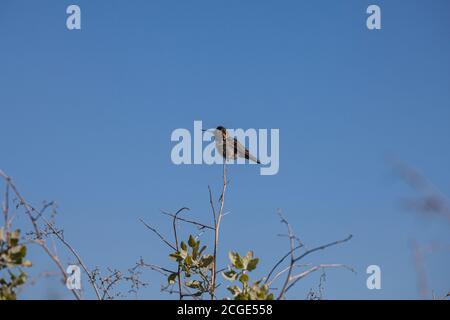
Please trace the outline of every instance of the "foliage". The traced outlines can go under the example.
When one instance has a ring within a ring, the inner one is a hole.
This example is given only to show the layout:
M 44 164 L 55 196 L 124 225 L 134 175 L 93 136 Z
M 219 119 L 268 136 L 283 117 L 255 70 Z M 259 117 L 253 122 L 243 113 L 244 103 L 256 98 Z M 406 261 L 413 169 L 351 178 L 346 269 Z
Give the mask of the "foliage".
M 178 268 L 179 272 L 172 272 L 167 277 L 168 285 L 175 285 L 180 275 L 182 284 L 193 292 L 189 295 L 193 297 L 200 297 L 204 294 L 214 294 L 212 286 L 213 256 L 204 252 L 208 246 L 202 245 L 193 235 L 189 235 L 188 242 L 181 241 L 179 249 L 168 256 L 178 263 Z M 242 257 L 236 252 L 229 252 L 229 258 L 231 263 L 227 271 L 223 271 L 222 275 L 225 280 L 233 282 L 237 279 L 241 285 L 231 285 L 226 288 L 232 293 L 232 298 L 238 300 L 271 300 L 275 297 L 269 291 L 269 286 L 263 283 L 262 279 L 251 283 L 249 273 L 257 267 L 259 259 L 254 257 L 253 252 L 249 251 L 246 255 Z
M 172 218 L 173 240 L 167 238 L 155 228 L 139 219 L 145 226 L 160 238 L 164 244 L 171 248 L 170 258 L 176 262 L 176 270 L 145 262 L 142 257 L 133 268 L 129 269 L 129 275 L 123 275 L 119 270 L 108 268 L 109 274 L 103 275 L 98 267 L 91 271 L 77 252 L 64 237 L 63 230 L 55 225 L 54 218 L 56 212 L 54 202 L 44 203 L 42 209 L 37 208 L 27 202 L 21 195 L 10 177 L 0 170 L 0 177 L 6 180 L 6 191 L 2 209 L 5 220 L 5 227 L 0 229 L 0 299 L 16 299 L 18 289 L 28 280 L 23 268 L 31 266 L 31 262 L 25 259 L 27 251 L 25 240 L 40 246 L 61 272 L 62 278 L 65 283 L 69 277 L 56 251 L 56 246 L 51 250 L 49 241 L 54 245 L 56 240 L 77 262 L 88 277 L 91 288 L 99 300 L 121 297 L 120 292 L 113 292 L 112 288 L 122 281 L 126 281 L 132 284 L 131 292 L 137 294 L 138 289 L 147 285 L 140 278 L 142 268 L 148 268 L 166 276 L 167 283 L 161 290 L 179 295 L 180 300 L 186 298 L 203 299 L 206 293 L 212 300 L 217 299 L 217 288 L 224 283 L 218 283 L 217 278 L 220 273 L 230 283 L 227 288 L 231 296 L 224 299 L 249 300 L 270 300 L 275 299 L 271 289 L 276 282 L 282 281 L 276 300 L 285 299 L 285 293 L 301 279 L 316 270 L 334 267 L 347 267 L 340 264 L 323 264 L 311 266 L 299 273 L 299 261 L 310 254 L 345 242 L 351 239 L 351 235 L 344 239 L 307 249 L 293 233 L 290 225 L 279 212 L 281 221 L 287 227 L 290 250 L 276 262 L 265 277 L 255 281 L 250 281 L 250 273 L 256 269 L 260 260 L 254 256 L 253 251 L 248 251 L 244 257 L 236 252 L 229 252 L 230 265 L 224 269 L 219 269 L 216 262 L 221 252 L 218 250 L 220 225 L 224 214 L 225 191 L 227 186 L 226 168 L 224 164 L 223 183 L 218 206 L 214 205 L 213 193 L 208 186 L 213 221 L 213 225 L 182 217 L 182 213 L 190 210 L 184 207 L 173 213 L 161 212 Z M 31 224 L 31 229 L 27 233 L 24 241 L 20 236 L 20 230 L 9 232 L 13 220 L 16 215 L 16 211 L 9 217 L 9 193 L 11 189 L 18 202 L 14 209 L 23 208 Z M 206 252 L 207 246 L 201 244 L 200 240 L 191 234 L 186 241 L 180 241 L 177 234 L 177 222 L 193 225 L 202 235 L 205 230 L 213 231 L 213 236 L 211 253 Z M 71 290 L 76 299 L 82 299 L 81 291 Z M 49 208 L 53 209 L 49 220 L 44 213 Z
M 178 268 L 179 272 L 173 272 L 168 277 L 168 284 L 174 284 L 179 276 L 183 275 L 188 280 L 183 283 L 186 287 L 194 290 L 193 296 L 200 296 L 205 293 L 213 293 L 212 284 L 210 275 L 213 268 L 213 256 L 209 254 L 205 254 L 206 246 L 200 246 L 200 241 L 195 240 L 194 236 L 190 235 L 187 242 L 181 241 L 179 250 L 172 253 L 169 256 L 178 263 Z
M 267 284 L 263 283 L 262 279 L 256 281 L 251 284 L 248 273 L 254 270 L 258 266 L 259 259 L 254 257 L 253 251 L 248 251 L 246 255 L 242 257 L 236 252 L 229 252 L 229 259 L 231 263 L 227 271 L 222 272 L 222 276 L 227 280 L 233 282 L 237 279 L 241 285 L 236 285 L 228 286 L 227 289 L 232 293 L 234 300 L 273 300 L 273 294 L 269 292 L 269 288 Z
M 25 260 L 27 248 L 24 244 L 20 243 L 20 230 L 16 230 L 12 232 L 6 232 L 3 227 L 0 230 L 0 271 L 6 268 L 7 275 L 0 277 L 0 300 L 16 300 L 16 290 L 26 282 L 27 276 L 25 272 L 20 268 L 25 267 L 30 267 L 32 263 L 28 260 Z M 15 273 L 14 269 L 18 269 Z

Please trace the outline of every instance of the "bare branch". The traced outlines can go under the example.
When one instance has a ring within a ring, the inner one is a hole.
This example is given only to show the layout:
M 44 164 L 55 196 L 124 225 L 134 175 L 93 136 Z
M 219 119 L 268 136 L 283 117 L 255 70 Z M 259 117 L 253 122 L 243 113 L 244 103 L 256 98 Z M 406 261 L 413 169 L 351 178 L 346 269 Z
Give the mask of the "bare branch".
M 265 284 L 270 285 L 280 277 L 286 273 L 286 276 L 279 294 L 277 298 L 279 300 L 283 299 L 286 292 L 298 281 L 308 274 L 314 271 L 321 267 L 316 266 L 309 269 L 299 275 L 294 276 L 293 271 L 295 267 L 300 267 L 296 263 L 308 255 L 319 250 L 322 250 L 327 248 L 347 241 L 351 239 L 353 235 L 351 235 L 344 239 L 336 241 L 307 250 L 299 256 L 295 256 L 295 252 L 299 249 L 304 247 L 299 238 L 295 236 L 291 226 L 287 220 L 282 214 L 280 210 L 278 213 L 281 223 L 285 225 L 288 233 L 285 235 L 289 240 L 290 251 L 282 257 L 277 262 L 272 268 L 265 279 Z M 280 271 L 272 278 L 272 276 L 277 269 L 289 256 L 290 260 L 288 265 Z M 343 266 L 345 265 L 319 265 L 323 268 L 330 267 Z M 296 240 L 299 245 L 294 245 Z
M 282 215 L 281 211 L 278 211 L 278 215 L 279 215 L 282 223 L 285 224 L 288 231 L 289 242 L 290 248 L 289 254 L 290 258 L 290 263 L 288 268 L 287 269 L 287 275 L 285 281 L 278 297 L 278 300 L 282 299 L 282 298 L 286 291 L 290 281 L 291 281 L 291 275 L 294 267 L 295 261 L 295 256 L 294 254 L 295 248 L 294 244 L 295 238 L 291 227 L 287 220 Z
M 176 251 L 179 251 L 179 246 L 177 232 L 176 223 L 178 215 L 179 214 L 184 210 L 189 210 L 189 208 L 184 207 L 180 209 L 173 215 L 173 230 L 175 241 L 176 247 Z M 181 270 L 181 266 L 179 262 L 177 270 L 177 281 L 179 289 L 179 298 L 181 301 L 183 297 L 182 290 Z
M 154 271 L 156 271 L 166 276 L 169 274 L 177 273 L 177 271 L 175 271 L 159 266 L 154 264 L 142 263 L 141 262 L 140 266 L 149 268 L 150 269 Z
M 300 260 L 306 256 L 316 251 L 325 249 L 329 247 L 333 246 L 349 241 L 353 236 L 354 235 L 349 235 L 347 238 L 329 243 L 306 251 L 306 252 L 299 256 L 300 257 L 295 258 L 295 262 L 299 261 Z
M 355 273 L 354 269 L 346 265 L 342 264 L 321 264 L 313 267 L 297 275 L 291 277 L 291 282 L 289 286 L 287 288 L 285 292 L 286 292 L 290 289 L 300 280 L 304 278 L 311 273 L 312 273 L 320 269 L 329 268 L 345 268 Z
M 215 234 L 214 238 L 213 261 L 213 267 L 211 273 L 211 299 L 214 300 L 215 296 L 216 281 L 217 275 L 217 255 L 218 251 L 219 235 L 221 220 L 222 219 L 225 200 L 225 195 L 227 187 L 227 176 L 226 159 L 224 159 L 223 168 L 223 185 L 221 194 L 219 202 L 220 202 L 218 214 L 216 215 L 215 207 L 212 200 L 212 195 L 211 190 L 209 187 L 210 198 L 210 202 L 213 210 Z
M 278 267 L 280 265 L 284 262 L 285 259 L 291 255 L 291 250 L 287 253 L 275 264 L 266 277 L 265 282 L 267 284 L 268 284 L 271 277 L 272 275 Z M 303 244 L 301 244 L 294 247 L 293 251 L 295 251 L 303 247 Z M 272 281 L 270 281 L 270 282 L 274 282 Z
M 6 184 L 5 191 L 4 202 L 2 205 L 2 211 L 4 216 L 5 226 L 5 231 L 7 235 L 9 232 L 9 227 L 10 223 L 9 216 L 9 184 Z
M 101 300 L 100 292 L 99 291 L 97 287 L 93 278 L 92 274 L 84 263 L 81 257 L 75 249 L 68 243 L 57 229 L 42 216 L 41 217 L 41 218 L 46 224 L 54 233 L 57 238 L 64 244 L 75 257 L 87 275 L 90 283 L 93 288 L 98 299 Z
M 210 205 L 212 209 L 213 215 L 214 224 L 216 227 L 216 209 L 213 201 L 213 197 L 212 193 L 211 188 L 212 187 L 208 186 L 209 196 Z M 215 227 L 214 228 L 215 230 Z
M 146 223 L 143 219 L 139 219 L 144 225 L 146 227 L 153 232 L 166 244 L 175 251 L 177 251 L 177 248 L 168 241 L 154 228 Z
M 183 218 L 175 216 L 174 214 L 169 213 L 162 211 L 162 214 L 166 215 L 181 221 L 195 225 L 200 227 L 200 229 L 204 228 L 208 229 L 215 230 L 214 227 L 212 227 L 208 225 L 200 223 L 196 221 Z
M 42 237 L 42 233 L 37 223 L 37 219 L 33 216 L 33 212 L 36 211 L 32 206 L 27 203 L 18 190 L 15 185 L 11 178 L 7 175 L 0 169 L 0 175 L 6 182 L 6 183 L 11 189 L 17 197 L 19 201 L 19 205 L 21 205 L 25 208 L 25 212 L 29 218 L 32 224 L 37 239 L 33 241 L 35 243 L 39 245 L 56 265 L 60 271 L 63 277 L 64 282 L 67 282 L 68 276 L 57 255 L 53 254 L 46 244 Z M 77 300 L 81 299 L 80 293 L 75 290 L 71 290 Z

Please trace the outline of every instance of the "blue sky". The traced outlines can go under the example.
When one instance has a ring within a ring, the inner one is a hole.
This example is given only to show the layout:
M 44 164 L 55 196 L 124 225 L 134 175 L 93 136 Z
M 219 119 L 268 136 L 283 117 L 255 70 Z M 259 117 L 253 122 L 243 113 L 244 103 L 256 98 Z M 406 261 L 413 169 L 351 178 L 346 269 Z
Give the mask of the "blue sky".
M 171 224 L 158 210 L 174 211 L 183 206 L 191 208 L 191 217 L 209 221 L 208 184 L 217 192 L 221 182 L 221 166 L 190 165 L 174 166 L 170 159 L 170 133 L 177 128 L 192 129 L 194 120 L 202 120 L 206 127 L 221 125 L 232 128 L 278 128 L 280 132 L 280 172 L 275 176 L 261 176 L 256 166 L 231 166 L 230 183 L 221 238 L 222 263 L 226 264 L 226 252 L 231 249 L 243 252 L 252 248 L 261 259 L 260 276 L 288 249 L 286 240 L 276 235 L 284 231 L 275 213 L 280 207 L 300 238 L 311 247 L 354 234 L 350 243 L 319 253 L 307 262 L 344 263 L 355 267 L 357 275 L 344 270 L 328 270 L 324 298 L 388 299 L 418 298 L 410 241 L 450 244 L 449 225 L 444 219 L 427 220 L 401 208 L 400 200 L 415 193 L 394 175 L 385 157 L 392 153 L 427 176 L 445 194 L 450 194 L 450 150 L 448 146 L 450 111 L 450 6 L 448 1 L 197 1 L 1 1 L 0 10 L 0 168 L 12 176 L 29 201 L 56 200 L 60 208 L 59 224 L 64 226 L 66 236 L 89 264 L 125 270 L 142 256 L 148 262 L 170 265 L 165 247 L 138 222 L 139 217 L 169 233 Z M 427 260 L 429 287 L 442 294 L 449 290 L 449 252 L 437 252 Z M 22 293 L 22 298 L 72 297 L 56 280 L 42 280 Z M 66 30 L 66 7 L 75 2 L 82 9 L 82 31 Z M 170 298 L 158 292 L 163 279 L 148 270 L 144 277 L 151 285 L 140 293 L 139 298 Z M 370 31 L 366 28 L 366 7 L 375 2 L 382 10 L 382 30 Z M 374 263 L 382 269 L 382 290 L 367 290 L 365 268 Z M 320 273 L 314 275 L 291 291 L 290 298 L 304 298 L 311 287 L 316 287 Z M 30 254 L 37 272 L 54 268 L 36 248 Z

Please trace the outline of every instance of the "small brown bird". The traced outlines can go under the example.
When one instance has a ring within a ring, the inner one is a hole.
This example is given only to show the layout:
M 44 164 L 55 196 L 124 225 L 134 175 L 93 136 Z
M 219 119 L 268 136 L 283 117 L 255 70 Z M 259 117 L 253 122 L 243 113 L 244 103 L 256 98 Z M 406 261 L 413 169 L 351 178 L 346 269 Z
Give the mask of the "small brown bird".
M 219 153 L 226 159 L 237 159 L 238 157 L 248 159 L 260 164 L 260 161 L 254 156 L 235 138 L 230 136 L 227 131 L 223 126 L 218 126 L 213 133 L 215 137 L 215 141 L 216 147 Z

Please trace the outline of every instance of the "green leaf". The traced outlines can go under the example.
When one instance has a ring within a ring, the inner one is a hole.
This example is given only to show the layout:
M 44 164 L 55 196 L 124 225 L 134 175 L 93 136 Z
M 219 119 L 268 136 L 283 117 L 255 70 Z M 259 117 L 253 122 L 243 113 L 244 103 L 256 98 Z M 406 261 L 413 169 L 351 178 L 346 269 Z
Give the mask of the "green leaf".
M 17 245 L 19 243 L 20 237 L 20 230 L 18 229 L 12 232 L 11 232 L 8 240 L 9 244 L 9 246 L 13 247 Z
M 243 269 L 244 267 L 242 259 L 238 253 L 236 252 L 229 252 L 229 257 L 230 261 L 235 268 L 239 269 Z
M 197 242 L 193 236 L 191 235 L 189 235 L 188 243 L 191 248 L 193 248 L 197 247 Z
M 187 246 L 185 242 L 183 241 L 182 240 L 180 246 L 182 250 L 186 251 L 187 250 Z
M 194 264 L 193 261 L 192 257 L 188 255 L 185 259 L 185 263 L 189 266 L 192 266 Z
M 26 281 L 27 279 L 27 275 L 23 272 L 21 270 L 21 272 L 16 282 L 17 286 L 23 285 Z
M 239 276 L 239 281 L 244 284 L 248 283 L 249 279 L 249 276 L 246 274 L 241 274 L 240 278 Z
M 253 258 L 255 259 L 252 259 L 248 262 L 246 270 L 251 271 L 255 269 L 256 268 L 259 261 L 259 259 L 257 258 Z
M 247 260 L 251 260 L 253 258 L 254 254 L 252 250 L 249 250 L 246 255 L 245 257 Z
M 235 298 L 237 300 L 251 300 L 250 295 L 247 293 L 242 293 L 238 294 Z
M 237 286 L 236 285 L 234 286 L 228 286 L 227 289 L 229 291 L 235 296 L 239 295 L 241 293 L 241 289 Z
M 22 264 L 22 260 L 26 255 L 26 247 L 23 245 L 19 245 L 10 249 L 10 256 L 14 264 Z
M 173 273 L 169 275 L 168 278 L 168 283 L 171 284 L 175 283 L 175 281 L 177 277 L 177 273 Z
M 242 259 L 243 263 L 243 269 L 244 269 L 248 270 L 247 269 L 249 263 L 253 258 L 253 251 L 249 250 L 246 254 Z
M 193 289 L 197 289 L 201 288 L 201 284 L 200 281 L 196 280 L 191 280 L 193 281 L 189 281 L 185 283 L 186 286 Z
M 185 250 L 181 250 L 180 252 L 180 256 L 182 259 L 186 259 L 187 255 L 188 257 L 188 252 Z
M 180 253 L 181 252 L 176 252 L 169 254 L 169 257 L 178 262 L 182 261 L 183 259 Z
M 226 280 L 231 281 L 235 281 L 237 277 L 237 275 L 238 275 L 236 271 L 232 270 L 230 270 L 222 272 L 222 275 Z
M 18 239 L 16 240 L 20 239 L 20 229 L 18 229 L 10 233 L 10 238 L 13 239 Z
M 214 257 L 210 255 L 206 255 L 201 258 L 200 267 L 206 268 L 212 265 L 214 258 Z

